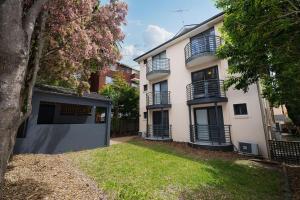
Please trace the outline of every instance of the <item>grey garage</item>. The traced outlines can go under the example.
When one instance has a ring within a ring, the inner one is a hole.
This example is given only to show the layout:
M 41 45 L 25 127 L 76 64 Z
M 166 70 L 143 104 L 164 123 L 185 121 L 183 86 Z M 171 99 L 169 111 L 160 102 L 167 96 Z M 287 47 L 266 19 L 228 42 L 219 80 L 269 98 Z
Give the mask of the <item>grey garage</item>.
M 58 153 L 82 150 L 106 146 L 109 146 L 110 132 L 111 106 L 111 101 L 108 99 L 96 93 L 86 93 L 79 97 L 76 92 L 63 88 L 43 85 L 34 87 L 32 103 L 32 113 L 26 122 L 21 125 L 18 132 L 14 151 L 17 153 Z

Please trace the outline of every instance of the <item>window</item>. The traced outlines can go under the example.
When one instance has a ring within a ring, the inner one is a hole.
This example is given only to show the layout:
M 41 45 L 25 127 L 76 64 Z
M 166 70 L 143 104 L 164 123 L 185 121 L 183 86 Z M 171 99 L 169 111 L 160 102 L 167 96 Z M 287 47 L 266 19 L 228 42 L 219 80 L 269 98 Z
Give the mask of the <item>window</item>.
M 147 65 L 147 59 L 146 59 L 143 61 L 144 65 Z
M 139 85 L 135 83 L 131 83 L 131 86 L 137 88 L 139 87 Z
M 246 115 L 248 114 L 247 110 L 247 106 L 246 103 L 242 103 L 244 104 L 235 104 L 233 105 L 234 109 L 234 114 L 237 115 Z
M 142 113 L 144 114 L 144 119 L 147 119 L 148 115 L 148 113 L 146 112 Z
M 143 86 L 145 92 L 146 91 L 148 90 L 148 85 L 147 84 Z
M 55 108 L 55 104 L 49 103 L 41 102 L 39 108 L 39 110 L 37 124 L 53 124 L 54 120 Z
M 106 108 L 102 107 L 96 107 L 95 119 L 95 123 L 106 123 L 106 116 L 107 112 Z
M 92 109 L 92 107 L 90 106 L 81 105 L 69 104 L 61 104 L 60 116 L 61 115 L 74 115 L 81 116 L 79 115 L 86 116 L 91 115 Z
M 115 65 L 111 65 L 110 68 L 112 71 L 117 71 L 117 66 Z
M 105 79 L 105 84 L 109 84 L 113 83 L 113 78 L 108 76 L 106 76 Z

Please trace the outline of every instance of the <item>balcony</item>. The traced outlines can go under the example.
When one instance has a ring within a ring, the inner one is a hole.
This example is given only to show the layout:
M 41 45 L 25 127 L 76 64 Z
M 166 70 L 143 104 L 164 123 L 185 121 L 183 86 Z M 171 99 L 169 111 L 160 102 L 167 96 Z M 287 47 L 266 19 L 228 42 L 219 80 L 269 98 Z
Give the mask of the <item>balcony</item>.
M 148 125 L 145 139 L 150 140 L 168 141 L 172 141 L 172 136 L 171 132 L 172 126 L 170 125 Z
M 149 79 L 149 81 L 157 79 L 162 78 L 170 74 L 170 59 L 166 58 L 162 58 L 164 59 L 156 59 L 151 61 L 153 62 L 148 62 L 147 64 L 147 68 L 146 75 L 148 81 Z
M 213 150 L 233 151 L 233 147 L 231 139 L 231 125 L 191 125 L 190 128 L 190 141 L 191 139 L 190 145 L 197 147 Z
M 186 67 L 192 67 L 210 62 L 217 60 L 216 52 L 217 48 L 221 45 L 221 38 L 218 36 L 212 35 L 208 35 L 206 36 L 202 36 L 192 39 L 186 46 L 184 52 L 185 50 L 185 57 Z
M 165 91 L 167 92 L 150 92 L 146 94 L 146 105 L 147 109 L 151 109 L 166 108 L 170 108 L 171 106 L 170 95 L 170 91 Z
M 186 86 L 187 98 L 187 104 L 189 105 L 202 104 L 206 103 L 227 102 L 228 100 L 226 94 L 223 80 L 213 79 L 209 80 L 198 81 L 193 83 L 192 83 Z

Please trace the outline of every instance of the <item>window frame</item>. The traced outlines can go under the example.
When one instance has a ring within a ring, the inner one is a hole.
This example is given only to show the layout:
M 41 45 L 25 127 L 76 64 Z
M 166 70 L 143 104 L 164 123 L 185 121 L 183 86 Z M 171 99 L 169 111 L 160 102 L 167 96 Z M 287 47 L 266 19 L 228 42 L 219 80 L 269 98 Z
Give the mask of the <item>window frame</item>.
M 107 113 L 108 115 L 107 107 L 96 106 L 95 111 L 95 118 L 94 123 L 97 124 L 103 124 L 107 123 Z M 100 115 L 100 120 L 101 121 L 97 122 L 97 109 L 102 109 L 104 112 L 101 112 L 101 115 L 104 113 L 105 114 L 104 119 L 105 120 L 101 120 L 102 116 L 101 117 Z
M 109 76 L 105 76 L 105 84 L 112 84 L 113 82 L 113 78 Z M 107 81 L 109 77 L 110 81 Z
M 148 84 L 144 84 L 143 87 L 143 91 L 146 92 L 148 91 Z
M 236 116 L 247 116 L 248 114 L 248 112 L 247 103 L 236 103 L 238 104 L 233 104 L 233 109 L 235 117 Z M 245 106 L 246 107 L 241 107 L 241 106 Z
M 147 112 L 143 112 L 143 116 L 145 120 L 146 119 L 148 118 L 148 113 Z

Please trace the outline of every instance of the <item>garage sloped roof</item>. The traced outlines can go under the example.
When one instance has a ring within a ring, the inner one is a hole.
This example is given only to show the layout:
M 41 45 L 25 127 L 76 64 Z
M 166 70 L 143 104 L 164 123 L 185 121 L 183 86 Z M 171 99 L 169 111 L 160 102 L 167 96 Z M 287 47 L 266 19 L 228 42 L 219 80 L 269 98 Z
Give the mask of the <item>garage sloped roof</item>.
M 73 89 L 56 86 L 54 86 L 42 84 L 43 85 L 35 85 L 34 91 L 38 91 L 46 93 L 57 94 L 67 95 L 74 96 L 82 98 L 98 100 L 107 101 L 112 101 L 108 98 L 107 98 L 104 96 L 94 92 L 88 93 L 89 92 L 84 92 L 81 97 L 74 89 Z

